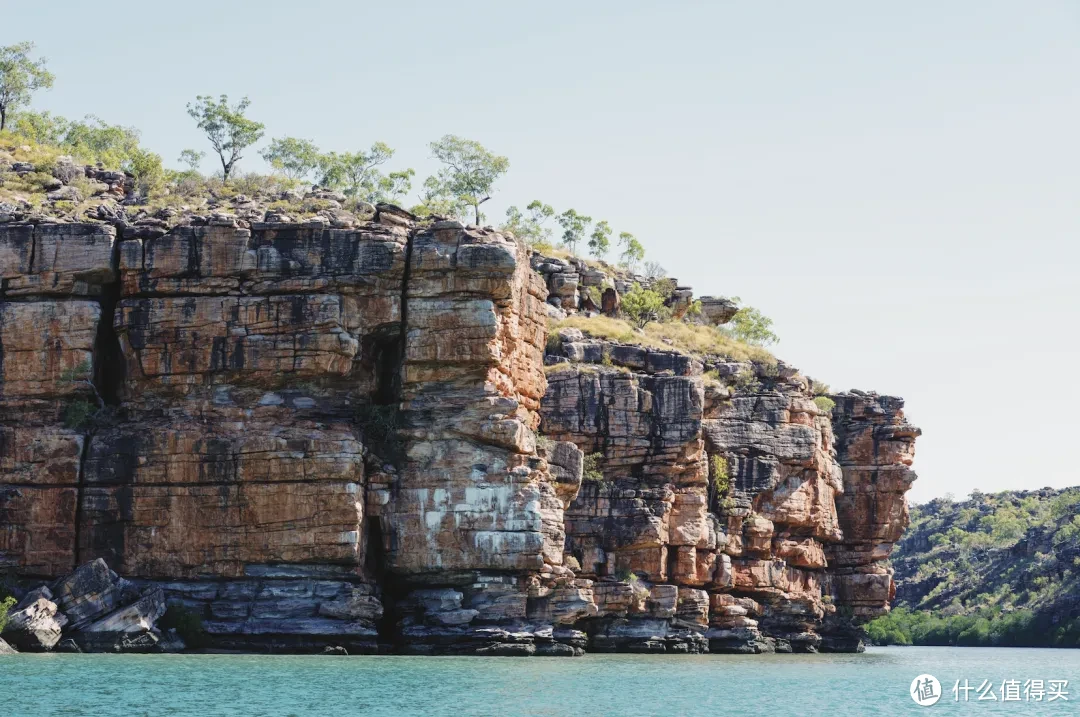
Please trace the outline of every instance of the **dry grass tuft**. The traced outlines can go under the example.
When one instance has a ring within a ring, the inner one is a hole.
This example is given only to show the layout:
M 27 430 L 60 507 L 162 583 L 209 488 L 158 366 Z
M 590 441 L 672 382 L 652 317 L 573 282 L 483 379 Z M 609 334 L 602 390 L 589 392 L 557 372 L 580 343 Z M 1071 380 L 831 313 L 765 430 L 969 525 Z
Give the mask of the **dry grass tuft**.
M 604 316 L 585 317 L 579 315 L 569 317 L 552 325 L 549 330 L 553 332 L 561 328 L 575 328 L 592 337 L 663 350 L 673 350 L 698 357 L 711 356 L 721 356 L 738 361 L 753 361 L 771 365 L 776 363 L 775 357 L 766 349 L 741 342 L 728 336 L 715 327 L 676 321 L 660 323 L 653 322 L 646 325 L 642 333 L 637 333 L 629 322 Z

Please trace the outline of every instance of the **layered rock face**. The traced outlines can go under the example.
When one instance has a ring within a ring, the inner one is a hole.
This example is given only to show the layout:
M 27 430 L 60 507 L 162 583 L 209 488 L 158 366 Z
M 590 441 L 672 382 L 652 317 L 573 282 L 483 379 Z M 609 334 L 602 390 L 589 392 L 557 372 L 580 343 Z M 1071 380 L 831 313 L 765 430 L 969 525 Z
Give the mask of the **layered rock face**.
M 905 494 L 917 477 L 911 467 L 914 457 L 914 443 L 922 431 L 905 420 L 901 398 L 861 392 L 834 394 L 833 422 L 839 460 L 843 474 L 843 493 L 837 497 L 843 539 L 826 547 L 830 569 L 829 590 L 836 603 L 862 622 L 884 613 L 895 596 L 896 587 L 888 557 L 910 522 Z M 841 622 L 827 626 L 827 638 L 837 650 L 856 647 L 861 636 Z
M 102 316 L 101 295 L 116 280 L 112 257 L 116 231 L 106 225 L 4 225 L 0 227 L 0 439 L 0 565 L 16 567 L 31 575 L 55 576 L 73 568 L 76 560 L 76 517 L 86 437 L 83 432 L 63 427 L 63 414 L 70 405 L 94 405 L 94 358 Z
M 334 229 L 327 223 L 246 223 L 221 215 L 180 226 L 0 223 L 0 564 L 33 583 L 54 579 L 55 606 L 28 604 L 20 622 L 46 650 L 69 632 L 85 649 L 153 649 L 162 639 L 153 626 L 168 603 L 199 617 L 211 646 L 239 649 L 458 652 L 489 654 L 578 654 L 587 649 L 673 652 L 858 649 L 854 622 L 886 608 L 892 587 L 886 559 L 905 522 L 914 429 L 903 422 L 900 399 L 858 394 L 838 395 L 832 425 L 794 369 L 696 359 L 671 351 L 592 340 L 572 331 L 548 342 L 550 310 L 582 301 L 575 288 L 604 282 L 577 265 L 537 260 L 513 237 L 444 220 L 422 225 L 398 208 L 382 204 L 371 221 Z M 121 585 L 124 597 L 95 611 L 92 631 L 76 599 L 61 596 L 74 575 L 104 575 L 98 597 Z M 709 303 L 710 321 L 727 321 L 733 308 L 720 298 Z M 689 306 L 688 289 L 673 300 Z
M 354 648 L 374 649 L 376 631 L 369 606 L 355 613 L 327 606 L 374 590 L 363 572 L 364 451 L 353 413 L 377 394 L 379 354 L 398 341 L 408 230 L 387 223 L 349 231 L 297 225 L 238 226 L 229 221 L 122 239 L 104 225 L 10 226 L 0 229 L 0 254 L 22 263 L 5 269 L 3 312 L 4 402 L 22 412 L 5 412 L 4 471 L 4 560 L 28 574 L 55 576 L 98 556 L 126 578 L 167 581 L 170 591 L 190 603 L 203 599 L 207 630 L 214 635 L 306 639 L 307 635 L 327 635 Z M 33 293 L 63 295 L 46 303 L 28 300 Z M 94 418 L 79 425 L 70 415 L 80 409 Z
M 884 561 L 906 523 L 903 496 L 914 476 L 907 467 L 916 430 L 903 422 L 899 398 L 838 396 L 837 416 L 844 426 L 841 443 L 834 445 L 830 414 L 814 402 L 807 380 L 786 366 L 699 362 L 674 353 L 589 339 L 572 329 L 562 331 L 557 347 L 549 356 L 549 388 L 542 407 L 544 435 L 577 444 L 596 467 L 567 511 L 567 551 L 581 565 L 578 574 L 595 580 L 598 616 L 587 623 L 593 649 L 728 652 L 858 650 L 861 636 L 856 622 L 888 609 L 891 572 Z M 875 436 L 873 461 L 862 452 L 872 432 Z M 877 482 L 867 470 L 888 472 L 892 480 Z

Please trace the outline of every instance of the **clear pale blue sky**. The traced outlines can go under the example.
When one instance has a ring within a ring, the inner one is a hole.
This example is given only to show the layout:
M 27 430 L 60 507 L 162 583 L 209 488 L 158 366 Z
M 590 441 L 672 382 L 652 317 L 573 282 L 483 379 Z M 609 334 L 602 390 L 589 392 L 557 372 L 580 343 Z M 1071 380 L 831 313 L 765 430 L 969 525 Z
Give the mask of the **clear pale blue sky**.
M 267 123 L 267 135 L 308 137 L 326 149 L 351 150 L 382 140 L 399 150 L 394 167 L 414 166 L 420 180 L 433 170 L 425 143 L 448 132 L 475 138 L 512 161 L 487 214 L 498 220 L 508 204 L 539 198 L 561 210 L 572 207 L 638 235 L 650 256 L 699 293 L 738 295 L 776 319 L 779 355 L 836 388 L 856 387 L 905 396 L 910 417 L 925 430 L 918 447 L 915 501 L 943 494 L 1080 484 L 1071 447 L 1080 443 L 1078 359 L 1080 187 L 1080 5 L 1066 1 L 842 2 L 546 2 L 206 2 L 201 0 L 119 6 L 53 0 L 3 9 L 0 44 L 33 39 L 57 76 L 56 88 L 39 96 L 35 106 L 70 116 L 89 114 L 142 129 L 144 142 L 172 162 L 184 147 L 206 148 L 183 108 L 197 94 L 250 95 L 252 116 Z M 242 168 L 263 169 L 254 152 Z

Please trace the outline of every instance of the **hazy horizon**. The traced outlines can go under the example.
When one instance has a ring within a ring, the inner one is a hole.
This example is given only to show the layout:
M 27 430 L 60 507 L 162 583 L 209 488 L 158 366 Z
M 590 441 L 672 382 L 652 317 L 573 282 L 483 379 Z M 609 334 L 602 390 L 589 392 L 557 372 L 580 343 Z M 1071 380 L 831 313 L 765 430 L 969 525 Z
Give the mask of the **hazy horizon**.
M 1080 7 L 1070 3 L 964 2 L 886 6 L 852 2 L 743 4 L 549 3 L 540 10 L 493 3 L 262 3 L 256 12 L 228 3 L 196 2 L 112 13 L 68 0 L 11 9 L 0 46 L 31 39 L 57 77 L 54 89 L 36 94 L 32 107 L 79 119 L 87 114 L 141 130 L 143 142 L 173 167 L 182 148 L 210 149 L 184 108 L 198 94 L 250 96 L 250 116 L 267 124 L 263 142 L 285 135 L 311 139 L 324 150 L 355 151 L 382 140 L 398 151 L 388 169 L 415 168 L 414 191 L 436 168 L 426 144 L 447 133 L 465 136 L 510 159 L 510 170 L 485 208 L 489 224 L 501 223 L 506 207 L 540 199 L 561 212 L 570 207 L 638 236 L 652 259 L 698 294 L 737 295 L 775 320 L 777 355 L 839 391 L 854 387 L 905 397 L 908 417 L 925 431 L 917 446 L 915 503 L 946 494 L 1079 485 L 1066 455 L 1078 431 L 1080 388 L 1067 372 L 1080 358 L 1073 327 L 1080 310 L 1078 177 L 1080 108 Z M 240 171 L 266 170 L 256 148 L 239 163 Z

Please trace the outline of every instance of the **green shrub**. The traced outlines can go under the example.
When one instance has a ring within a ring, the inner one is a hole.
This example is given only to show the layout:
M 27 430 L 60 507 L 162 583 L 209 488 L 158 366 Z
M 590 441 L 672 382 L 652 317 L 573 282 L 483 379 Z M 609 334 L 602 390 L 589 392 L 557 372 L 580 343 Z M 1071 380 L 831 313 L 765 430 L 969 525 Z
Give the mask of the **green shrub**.
M 88 400 L 79 398 L 69 401 L 65 407 L 63 417 L 64 426 L 69 429 L 74 430 L 86 430 L 92 426 L 98 411 L 96 405 Z
M 677 284 L 675 280 L 668 277 L 657 279 L 653 284 L 651 290 L 660 296 L 665 302 L 670 300 L 677 288 Z
M 634 325 L 641 329 L 650 322 L 663 322 L 669 320 L 671 316 L 671 310 L 665 306 L 665 299 L 661 294 L 655 291 L 644 289 L 639 284 L 634 284 L 630 291 L 623 295 L 621 303 L 621 310 Z
M 728 471 L 728 464 L 726 459 L 719 455 L 712 455 L 710 458 L 710 469 L 713 487 L 716 491 L 718 497 L 723 496 L 727 493 L 730 488 L 730 477 Z
M 1056 630 L 1051 618 L 1041 617 L 1029 609 L 1018 609 L 1003 613 L 999 608 L 985 607 L 972 614 L 944 615 L 927 611 L 912 611 L 902 606 L 868 623 L 865 628 L 874 645 L 981 646 L 1049 646 L 1072 647 L 1080 646 L 1080 621 L 1063 622 Z
M 628 584 L 637 600 L 643 600 L 648 598 L 650 594 L 650 589 L 644 585 L 640 579 L 636 574 L 631 572 L 627 576 L 625 580 Z
M 604 480 L 604 476 L 600 467 L 600 463 L 604 456 L 601 452 L 584 455 L 583 464 L 583 480 L 593 482 L 599 482 Z
M 761 383 L 756 374 L 752 369 L 746 368 L 742 368 L 738 373 L 735 378 L 734 384 L 737 390 L 746 393 L 753 393 L 761 390 Z
M 382 404 L 364 403 L 357 408 L 357 420 L 363 430 L 365 438 L 376 443 L 388 443 L 397 438 L 397 432 L 400 427 L 400 413 L 396 404 Z
M 0 633 L 4 630 L 8 621 L 8 612 L 14 607 L 17 602 L 14 597 L 6 597 L 0 601 Z
M 755 346 L 767 346 L 778 341 L 778 336 L 771 329 L 773 321 L 755 308 L 746 306 L 737 311 L 729 323 L 724 328 L 730 335 L 736 339 Z
M 299 181 L 289 179 L 283 176 L 271 175 L 264 175 L 252 172 L 231 175 L 229 185 L 235 193 L 250 196 L 270 195 L 277 194 L 285 190 L 295 188 L 300 185 Z M 313 211 L 334 207 L 329 201 L 317 200 L 310 203 L 318 208 Z
M 828 397 L 823 395 L 818 395 L 813 400 L 815 404 L 822 413 L 830 414 L 835 406 L 835 401 Z

